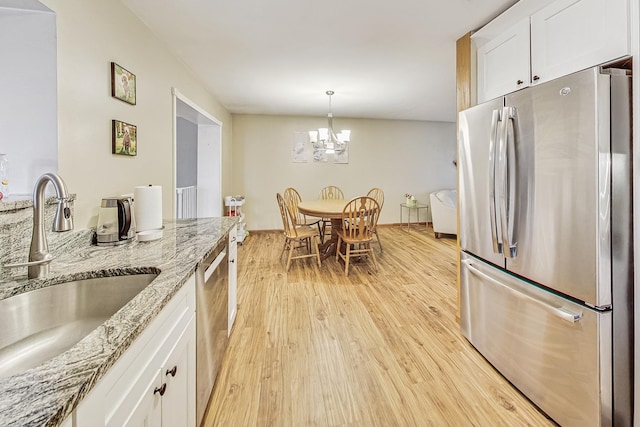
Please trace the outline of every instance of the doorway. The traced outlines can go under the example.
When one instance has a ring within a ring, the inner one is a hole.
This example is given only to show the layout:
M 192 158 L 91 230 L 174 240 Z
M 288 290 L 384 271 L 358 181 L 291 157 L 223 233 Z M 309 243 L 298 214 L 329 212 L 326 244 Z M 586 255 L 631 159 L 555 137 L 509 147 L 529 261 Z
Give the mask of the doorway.
M 222 123 L 180 93 L 177 89 L 173 88 L 174 134 L 174 150 L 173 211 L 176 218 L 197 218 L 223 216 L 222 195 Z

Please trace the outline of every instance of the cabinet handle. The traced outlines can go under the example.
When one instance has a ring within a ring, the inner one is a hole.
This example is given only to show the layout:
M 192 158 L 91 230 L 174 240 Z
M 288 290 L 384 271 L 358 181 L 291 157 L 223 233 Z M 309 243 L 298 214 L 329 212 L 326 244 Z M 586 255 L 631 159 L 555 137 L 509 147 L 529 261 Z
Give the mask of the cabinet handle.
M 171 370 L 167 369 L 165 375 L 170 375 L 174 378 L 177 372 L 177 366 L 174 366 Z
M 535 75 L 533 77 L 533 81 L 537 81 L 541 78 L 539 76 Z
M 517 80 L 517 85 L 520 85 L 524 83 L 523 80 Z
M 231 241 L 232 243 L 236 241 L 236 240 L 235 236 Z
M 163 383 L 161 387 L 156 387 L 154 390 L 154 395 L 157 393 L 159 393 L 161 397 L 162 396 L 165 394 L 167 385 L 166 383 Z

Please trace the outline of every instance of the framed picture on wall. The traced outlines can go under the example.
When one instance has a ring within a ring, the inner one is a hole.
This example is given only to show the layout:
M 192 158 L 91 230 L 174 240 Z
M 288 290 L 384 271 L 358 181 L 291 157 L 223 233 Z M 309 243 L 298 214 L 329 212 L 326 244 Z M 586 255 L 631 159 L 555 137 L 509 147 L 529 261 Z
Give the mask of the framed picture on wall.
M 111 96 L 133 105 L 136 105 L 136 76 L 116 63 L 111 62 Z
M 137 155 L 137 126 L 117 120 L 112 120 L 112 154 L 135 156 Z

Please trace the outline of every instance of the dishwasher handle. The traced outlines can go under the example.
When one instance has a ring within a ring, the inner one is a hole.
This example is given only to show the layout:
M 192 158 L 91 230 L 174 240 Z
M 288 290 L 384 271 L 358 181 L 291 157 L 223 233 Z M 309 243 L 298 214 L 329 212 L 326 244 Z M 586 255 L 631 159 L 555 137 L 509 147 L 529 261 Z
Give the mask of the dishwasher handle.
M 208 282 L 209 278 L 213 275 L 215 271 L 218 267 L 224 260 L 226 258 L 227 254 L 226 250 L 224 250 L 219 253 L 212 263 L 208 266 L 204 272 L 204 283 Z

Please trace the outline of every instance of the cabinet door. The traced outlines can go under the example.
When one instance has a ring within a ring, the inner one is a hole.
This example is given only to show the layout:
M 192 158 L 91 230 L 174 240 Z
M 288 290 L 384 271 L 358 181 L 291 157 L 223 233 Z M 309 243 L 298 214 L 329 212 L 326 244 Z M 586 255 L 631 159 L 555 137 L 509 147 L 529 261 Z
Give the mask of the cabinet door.
M 185 329 L 182 335 L 163 364 L 161 372 L 162 380 L 166 385 L 166 389 L 162 399 L 162 426 L 176 426 L 195 427 L 195 332 L 195 315 Z
M 151 382 L 147 384 L 146 389 L 134 406 L 127 419 L 122 423 L 116 420 L 116 417 L 112 418 L 107 425 L 130 427 L 137 427 L 162 426 L 161 398 L 160 394 L 162 386 L 159 370 L 156 374 Z
M 195 316 L 195 276 L 191 276 L 169 303 L 135 340 L 119 359 L 97 383 L 91 392 L 78 404 L 74 425 L 80 427 L 137 425 L 159 426 L 161 417 L 161 397 L 159 393 L 154 393 L 155 389 L 162 386 L 160 369 L 186 329 Z M 191 374 L 194 379 L 189 385 L 191 398 L 191 402 L 195 402 L 195 371 Z M 195 426 L 195 416 L 192 423 L 179 425 Z M 190 365 L 195 368 L 195 361 Z
M 228 300 L 228 333 L 230 336 L 237 311 L 237 262 L 237 227 L 234 226 L 229 233 L 229 254 L 228 263 L 229 261 L 228 278 L 229 293 Z
M 533 84 L 543 82 L 618 58 L 629 53 L 627 13 L 627 0 L 557 0 L 531 16 L 531 63 Z
M 527 17 L 496 38 L 479 47 L 477 53 L 478 97 L 478 102 L 483 102 L 528 86 L 530 81 L 530 43 L 529 18 Z

